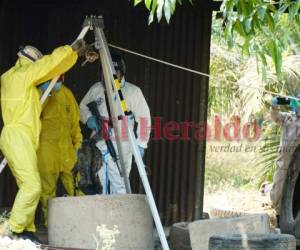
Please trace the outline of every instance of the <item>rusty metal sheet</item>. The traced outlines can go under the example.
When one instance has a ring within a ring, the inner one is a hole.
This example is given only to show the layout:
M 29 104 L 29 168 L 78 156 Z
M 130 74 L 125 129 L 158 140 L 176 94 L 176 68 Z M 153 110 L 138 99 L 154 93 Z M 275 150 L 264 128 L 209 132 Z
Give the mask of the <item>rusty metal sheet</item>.
M 207 1 L 195 0 L 193 6 L 187 3 L 177 7 L 176 11 L 169 25 L 164 21 L 147 26 L 148 13 L 142 5 L 136 8 L 132 7 L 132 1 L 109 0 L 99 1 L 55 1 L 48 0 L 44 5 L 42 1 L 11 1 L 1 1 L 0 18 L 0 28 L 1 34 L 10 34 L 1 38 L 0 43 L 0 71 L 4 72 L 17 60 L 16 53 L 19 45 L 30 44 L 35 45 L 45 52 L 49 52 L 58 45 L 71 43 L 78 33 L 85 15 L 93 13 L 103 15 L 105 23 L 105 32 L 110 43 L 170 62 L 207 73 L 209 68 L 210 35 L 211 29 L 211 9 Z M 189 122 L 195 125 L 206 121 L 207 112 L 208 84 L 207 78 L 144 59 L 136 56 L 121 52 L 127 64 L 127 80 L 140 86 L 149 104 L 154 123 L 163 135 L 159 139 L 155 138 L 155 130 L 146 155 L 145 162 L 151 171 L 150 181 L 160 214 L 165 226 L 180 221 L 189 221 L 201 217 L 203 202 L 205 152 L 205 140 L 198 141 L 193 138 L 197 128 L 190 129 L 187 137 L 182 133 L 183 124 Z M 99 65 L 95 63 L 82 68 L 78 65 L 65 75 L 67 84 L 72 90 L 79 102 L 92 84 L 100 78 Z M 0 206 L 12 206 L 16 188 L 13 180 L 7 169 L 3 176 L 0 176 Z M 182 137 L 175 140 L 169 140 L 164 133 L 170 121 L 179 125 L 181 130 L 173 133 Z M 135 167 L 130 175 L 135 191 L 142 191 L 141 185 Z M 34 11 L 34 15 L 27 14 Z

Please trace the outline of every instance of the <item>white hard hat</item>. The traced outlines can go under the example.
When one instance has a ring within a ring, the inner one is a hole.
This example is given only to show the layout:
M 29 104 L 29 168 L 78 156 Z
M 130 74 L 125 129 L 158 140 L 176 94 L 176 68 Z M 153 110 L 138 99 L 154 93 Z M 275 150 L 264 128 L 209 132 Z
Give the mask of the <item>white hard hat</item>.
M 43 54 L 36 48 L 32 46 L 28 45 L 19 50 L 18 55 L 20 57 L 24 57 L 28 59 L 33 62 L 43 57 Z

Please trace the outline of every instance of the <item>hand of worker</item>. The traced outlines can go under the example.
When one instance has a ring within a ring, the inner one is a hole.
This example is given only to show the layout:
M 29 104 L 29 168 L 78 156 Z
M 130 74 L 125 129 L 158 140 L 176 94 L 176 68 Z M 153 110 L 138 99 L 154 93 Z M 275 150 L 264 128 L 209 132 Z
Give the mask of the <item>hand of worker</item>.
M 90 116 L 92 117 L 89 117 L 86 124 L 87 124 L 88 128 L 89 128 L 96 131 L 98 133 L 100 129 L 99 130 L 99 126 L 97 120 L 95 116 Z
M 88 48 L 85 52 L 85 56 L 86 60 L 81 64 L 82 68 L 87 62 L 92 63 L 96 61 L 99 57 L 99 54 L 91 49 Z
M 74 51 L 77 52 L 78 56 L 83 56 L 85 54 L 86 48 L 86 44 L 84 40 L 82 39 L 78 39 L 80 40 L 76 40 L 71 46 Z
M 101 156 L 102 160 L 104 163 L 108 163 L 109 158 L 110 156 L 110 154 L 107 148 L 106 150 L 102 150 L 101 152 Z
M 140 154 L 143 159 L 145 150 L 143 147 L 139 146 L 138 146 L 140 153 Z

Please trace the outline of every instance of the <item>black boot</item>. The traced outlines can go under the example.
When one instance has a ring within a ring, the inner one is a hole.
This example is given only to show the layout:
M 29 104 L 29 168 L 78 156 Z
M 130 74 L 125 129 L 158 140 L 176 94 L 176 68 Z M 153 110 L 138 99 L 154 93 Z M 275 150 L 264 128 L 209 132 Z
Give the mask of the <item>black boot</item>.
M 42 244 L 42 243 L 39 239 L 33 232 L 28 231 L 24 231 L 20 233 L 17 233 L 13 232 L 13 236 L 18 237 L 16 238 L 27 240 L 27 239 L 30 240 L 36 244 Z

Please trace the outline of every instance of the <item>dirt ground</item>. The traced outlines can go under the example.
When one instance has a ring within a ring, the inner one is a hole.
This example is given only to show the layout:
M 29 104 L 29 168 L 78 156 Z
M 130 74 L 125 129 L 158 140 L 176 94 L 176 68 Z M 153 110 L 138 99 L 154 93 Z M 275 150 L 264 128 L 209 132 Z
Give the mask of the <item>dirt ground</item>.
M 215 208 L 219 209 L 239 212 L 252 214 L 253 213 L 267 213 L 270 218 L 270 224 L 272 228 L 276 228 L 276 214 L 274 209 L 270 207 L 269 203 L 269 198 L 260 194 L 259 190 L 248 190 L 228 189 L 226 190 L 218 191 L 214 193 L 205 193 L 204 200 L 204 212 L 210 213 L 211 209 Z

